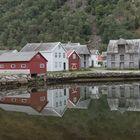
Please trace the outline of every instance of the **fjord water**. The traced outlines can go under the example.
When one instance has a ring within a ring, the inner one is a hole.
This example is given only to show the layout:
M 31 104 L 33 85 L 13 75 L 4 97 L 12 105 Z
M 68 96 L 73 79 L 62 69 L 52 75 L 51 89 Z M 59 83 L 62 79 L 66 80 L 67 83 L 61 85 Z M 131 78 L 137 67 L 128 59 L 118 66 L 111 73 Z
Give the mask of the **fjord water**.
M 53 140 L 95 140 L 100 140 L 104 139 L 111 140 L 118 140 L 123 139 L 132 140 L 136 140 L 140 139 L 140 82 L 127 83 L 123 82 L 124 83 L 107 83 L 95 84 L 95 83 L 63 85 L 53 86 L 48 86 L 37 88 L 39 89 L 26 87 L 22 88 L 13 90 L 4 90 L 0 91 L 0 140 L 17 139 L 24 139 L 29 140 L 33 139 L 38 140 L 42 139 Z

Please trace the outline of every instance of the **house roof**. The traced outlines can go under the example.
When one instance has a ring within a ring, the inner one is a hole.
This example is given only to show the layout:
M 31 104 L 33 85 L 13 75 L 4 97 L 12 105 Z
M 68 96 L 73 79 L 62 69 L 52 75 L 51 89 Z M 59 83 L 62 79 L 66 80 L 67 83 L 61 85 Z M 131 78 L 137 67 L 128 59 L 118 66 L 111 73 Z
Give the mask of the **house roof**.
M 126 45 L 126 52 L 130 53 L 129 52 L 131 53 L 132 51 L 133 53 L 136 52 L 137 54 L 140 46 L 140 39 L 124 40 L 126 39 L 120 39 L 118 40 L 110 40 L 108 45 L 107 52 L 110 53 L 118 53 L 118 45 L 124 45 L 122 44 Z
M 56 46 L 60 44 L 60 42 L 51 42 L 47 43 L 28 43 L 24 46 L 20 52 L 25 52 L 38 51 L 52 51 Z
M 78 43 L 73 43 L 75 44 L 71 43 L 66 43 L 68 44 L 62 44 L 67 51 L 69 50 L 73 50 L 71 49 L 75 50 L 78 54 L 88 54 L 89 56 L 90 52 L 88 48 L 87 45 L 81 45 Z
M 19 51 L 15 50 L 0 50 L 0 55 L 6 53 L 11 53 L 9 52 L 13 53 L 17 53 Z
M 80 57 L 76 51 L 74 50 L 69 50 L 68 49 L 67 54 L 68 59 L 71 55 L 72 54 L 75 52 L 79 57 Z
M 18 61 L 16 62 L 21 61 L 29 61 L 39 52 L 19 52 L 17 53 L 5 53 L 1 55 L 0 56 L 0 62 L 9 62 Z

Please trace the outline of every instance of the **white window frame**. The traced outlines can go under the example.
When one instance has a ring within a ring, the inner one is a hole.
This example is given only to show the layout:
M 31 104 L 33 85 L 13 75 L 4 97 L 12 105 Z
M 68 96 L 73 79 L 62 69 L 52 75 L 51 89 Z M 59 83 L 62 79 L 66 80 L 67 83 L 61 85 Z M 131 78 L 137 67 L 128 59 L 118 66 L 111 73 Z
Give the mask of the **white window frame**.
M 21 68 L 26 68 L 28 66 L 25 64 L 21 64 Z
M 40 66 L 40 68 L 45 68 L 45 64 L 43 63 L 41 63 Z
M 11 68 L 16 68 L 16 64 L 11 64 Z
M 26 100 L 25 98 L 20 101 L 23 103 L 27 103 L 27 98 Z
M 5 68 L 4 64 L 0 64 L 0 68 Z
M 47 97 L 43 96 L 41 97 L 40 98 L 41 103 L 42 102 L 46 100 L 46 98 Z

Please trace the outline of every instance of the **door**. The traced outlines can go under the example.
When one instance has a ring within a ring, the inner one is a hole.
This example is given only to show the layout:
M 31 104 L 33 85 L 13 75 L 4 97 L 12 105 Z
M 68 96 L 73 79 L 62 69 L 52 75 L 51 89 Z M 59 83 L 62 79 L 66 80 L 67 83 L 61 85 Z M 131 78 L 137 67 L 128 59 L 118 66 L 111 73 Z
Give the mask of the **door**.
M 33 74 L 37 74 L 38 68 L 38 63 L 33 63 L 32 69 L 31 73 Z
M 63 69 L 66 70 L 66 63 L 64 61 L 63 65 Z
M 94 67 L 94 61 L 92 59 L 92 67 Z
M 124 62 L 120 62 L 120 69 L 124 69 Z

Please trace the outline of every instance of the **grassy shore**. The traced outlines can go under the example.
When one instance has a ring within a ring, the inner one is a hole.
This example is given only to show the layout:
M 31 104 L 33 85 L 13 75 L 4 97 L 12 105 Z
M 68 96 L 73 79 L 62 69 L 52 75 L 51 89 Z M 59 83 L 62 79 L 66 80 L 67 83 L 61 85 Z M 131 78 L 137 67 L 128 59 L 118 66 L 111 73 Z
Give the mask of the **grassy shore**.
M 122 114 L 123 113 L 117 112 L 110 112 L 110 110 L 108 106 L 107 100 L 105 95 L 104 95 L 98 100 L 93 100 L 90 105 L 88 110 L 78 110 L 74 109 L 70 110 L 67 110 L 63 118 L 48 117 L 38 116 L 29 116 L 25 114 L 21 113 L 15 113 L 7 112 L 0 110 L 0 140 L 56 140 L 104 140 L 102 139 L 109 140 L 139 140 L 140 138 L 140 113 L 133 112 L 126 112 Z

